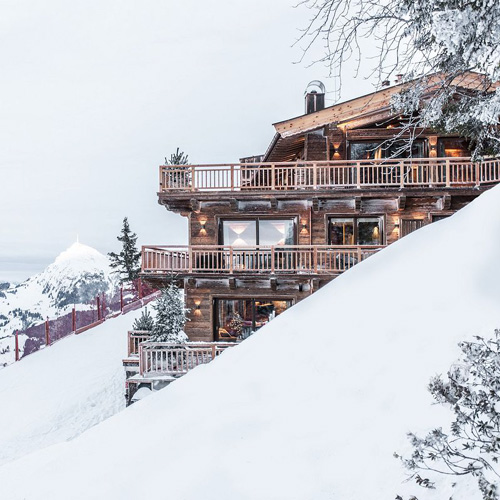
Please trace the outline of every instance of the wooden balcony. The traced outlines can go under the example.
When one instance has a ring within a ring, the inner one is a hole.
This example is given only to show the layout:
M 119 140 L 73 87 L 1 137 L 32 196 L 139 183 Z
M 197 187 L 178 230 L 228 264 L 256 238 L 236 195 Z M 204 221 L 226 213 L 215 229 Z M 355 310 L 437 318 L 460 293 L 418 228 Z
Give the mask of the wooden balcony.
M 208 343 L 196 342 L 188 342 L 183 345 L 167 343 L 144 342 L 139 344 L 139 377 L 147 377 L 182 376 L 192 369 L 200 365 L 209 363 L 221 354 L 225 350 L 238 344 L 235 343 L 213 342 Z
M 355 161 L 346 160 L 317 162 L 308 161 L 275 163 L 245 163 L 206 165 L 192 165 L 180 167 L 162 165 L 159 170 L 160 193 L 177 193 L 216 192 L 223 191 L 232 192 L 312 190 L 394 188 L 445 188 L 474 187 L 500 182 L 500 159 L 487 159 L 481 162 L 472 162 L 470 158 L 423 158 L 421 159 L 390 159 Z
M 142 272 L 161 275 L 210 275 L 257 274 L 261 273 L 272 274 L 318 274 L 335 275 L 343 272 L 377 252 L 385 246 L 346 246 L 312 245 L 239 247 L 214 245 L 210 246 L 142 246 Z

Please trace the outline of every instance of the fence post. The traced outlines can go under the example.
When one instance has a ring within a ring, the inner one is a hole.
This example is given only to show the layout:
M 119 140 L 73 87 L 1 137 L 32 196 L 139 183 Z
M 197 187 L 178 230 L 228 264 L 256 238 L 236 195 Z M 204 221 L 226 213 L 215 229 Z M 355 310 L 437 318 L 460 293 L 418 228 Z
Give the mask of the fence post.
M 19 361 L 19 347 L 18 334 L 18 330 L 16 330 L 15 333 L 15 361 Z
M 123 290 L 123 284 L 120 289 L 120 310 L 123 314 L 124 303 Z
M 214 360 L 216 356 L 216 345 L 214 344 L 213 343 L 211 347 L 212 353 L 211 352 L 212 356 L 212 360 Z
M 46 346 L 50 345 L 50 336 L 49 325 L 49 321 L 48 316 L 45 323 L 45 338 Z
M 142 279 L 140 277 L 138 280 L 138 295 L 139 299 L 142 299 L 143 297 L 142 283 Z
M 96 296 L 97 315 L 97 319 L 98 321 L 101 320 L 101 312 L 100 301 L 100 297 L 98 296 Z
M 72 331 L 75 332 L 76 332 L 76 312 L 75 305 L 72 310 Z
M 106 302 L 105 295 L 103 292 L 102 299 L 101 307 L 102 309 L 102 319 L 106 319 Z

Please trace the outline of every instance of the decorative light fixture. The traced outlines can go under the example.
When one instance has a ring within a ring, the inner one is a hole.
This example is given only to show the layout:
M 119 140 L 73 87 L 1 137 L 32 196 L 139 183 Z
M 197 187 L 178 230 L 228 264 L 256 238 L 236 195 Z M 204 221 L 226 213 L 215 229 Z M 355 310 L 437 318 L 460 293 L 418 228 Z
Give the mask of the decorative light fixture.
M 194 300 L 195 308 L 194 314 L 198 316 L 201 315 L 201 309 L 200 304 L 201 306 L 201 301 L 199 300 Z

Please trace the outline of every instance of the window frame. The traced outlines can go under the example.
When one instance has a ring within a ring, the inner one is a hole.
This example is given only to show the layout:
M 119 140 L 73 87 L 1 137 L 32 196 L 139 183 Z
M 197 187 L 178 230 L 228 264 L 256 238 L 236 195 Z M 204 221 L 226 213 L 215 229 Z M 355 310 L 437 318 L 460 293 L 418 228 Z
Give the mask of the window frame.
M 386 244 L 386 214 L 326 214 L 326 241 L 328 245 L 333 245 L 331 241 L 330 224 L 332 219 L 354 219 L 354 241 L 355 241 L 353 245 L 334 245 L 336 246 L 382 246 Z M 381 222 L 381 231 L 380 229 L 381 236 L 379 245 L 361 245 L 357 243 L 358 239 L 358 226 L 357 219 L 365 219 L 367 218 L 379 219 Z
M 230 221 L 235 222 L 240 221 L 244 222 L 249 221 L 256 223 L 256 246 L 260 246 L 260 220 L 277 221 L 287 221 L 291 220 L 293 224 L 293 238 L 294 242 L 292 245 L 294 246 L 298 244 L 298 222 L 299 216 L 297 215 L 275 217 L 271 215 L 259 215 L 251 217 L 218 217 L 218 245 L 223 246 L 232 246 L 224 243 L 224 231 L 223 227 L 225 221 Z M 263 245 L 267 247 L 271 245 Z M 250 246 L 251 249 L 254 246 Z

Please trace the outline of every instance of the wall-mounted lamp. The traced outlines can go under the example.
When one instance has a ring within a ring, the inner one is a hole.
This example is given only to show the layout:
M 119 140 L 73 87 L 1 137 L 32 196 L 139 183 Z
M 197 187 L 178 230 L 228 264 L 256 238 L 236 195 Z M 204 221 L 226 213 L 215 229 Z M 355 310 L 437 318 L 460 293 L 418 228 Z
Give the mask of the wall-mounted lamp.
M 302 221 L 301 224 L 301 233 L 303 233 L 307 232 L 307 223 L 306 221 Z
M 400 223 L 398 222 L 397 221 L 394 225 L 395 228 L 399 228 L 400 227 Z
M 334 152 L 334 156 L 339 156 L 340 154 L 340 148 L 341 144 L 339 143 L 335 143 L 333 144 Z
M 205 219 L 201 219 L 200 221 L 199 219 L 200 227 L 200 232 L 204 234 L 206 233 L 206 229 L 205 226 L 207 222 L 207 220 Z
M 194 302 L 195 306 L 194 310 L 194 314 L 198 316 L 201 315 L 201 301 L 199 300 L 195 300 Z

